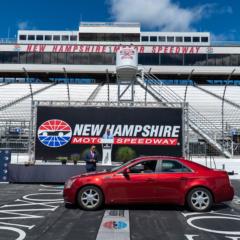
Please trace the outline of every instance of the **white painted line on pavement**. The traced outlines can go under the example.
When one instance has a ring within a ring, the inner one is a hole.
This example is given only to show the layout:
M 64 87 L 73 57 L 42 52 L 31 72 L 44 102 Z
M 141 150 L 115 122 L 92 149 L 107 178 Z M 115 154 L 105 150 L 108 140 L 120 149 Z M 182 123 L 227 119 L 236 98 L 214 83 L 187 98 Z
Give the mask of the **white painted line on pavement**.
M 127 210 L 106 210 L 100 226 L 96 240 L 130 240 L 130 235 L 129 216 L 129 211 Z

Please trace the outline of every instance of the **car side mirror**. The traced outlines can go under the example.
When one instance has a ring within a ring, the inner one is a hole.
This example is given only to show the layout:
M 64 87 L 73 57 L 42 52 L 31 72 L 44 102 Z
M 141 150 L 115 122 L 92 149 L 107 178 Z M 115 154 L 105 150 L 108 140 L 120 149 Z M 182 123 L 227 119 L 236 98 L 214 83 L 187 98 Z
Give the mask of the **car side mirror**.
M 129 172 L 130 174 L 130 170 L 131 169 L 127 168 L 123 170 L 123 174 L 124 176 L 128 176 Z

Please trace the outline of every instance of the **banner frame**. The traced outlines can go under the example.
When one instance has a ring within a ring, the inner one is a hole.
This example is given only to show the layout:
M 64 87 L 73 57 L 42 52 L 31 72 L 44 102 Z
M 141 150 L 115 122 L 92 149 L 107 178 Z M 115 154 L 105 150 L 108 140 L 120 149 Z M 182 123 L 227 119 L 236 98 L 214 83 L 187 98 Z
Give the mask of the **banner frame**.
M 162 103 L 156 102 L 147 103 L 143 102 L 134 102 L 133 104 L 114 102 L 116 101 L 108 102 L 99 102 L 73 101 L 69 102 L 69 101 L 39 101 L 34 100 L 32 103 L 33 111 L 33 115 L 31 119 L 33 126 L 33 133 L 32 144 L 33 145 L 32 152 L 32 159 L 34 163 L 40 159 L 35 159 L 36 147 L 37 120 L 38 106 L 55 107 L 77 107 L 75 108 L 84 107 L 97 107 L 102 108 L 100 107 L 120 108 L 124 107 L 129 108 L 177 108 L 182 110 L 182 146 L 181 151 L 183 157 L 188 157 L 189 149 L 189 122 L 187 118 L 188 114 L 188 104 L 183 102 L 181 103 L 178 102 L 168 103 L 168 106 Z

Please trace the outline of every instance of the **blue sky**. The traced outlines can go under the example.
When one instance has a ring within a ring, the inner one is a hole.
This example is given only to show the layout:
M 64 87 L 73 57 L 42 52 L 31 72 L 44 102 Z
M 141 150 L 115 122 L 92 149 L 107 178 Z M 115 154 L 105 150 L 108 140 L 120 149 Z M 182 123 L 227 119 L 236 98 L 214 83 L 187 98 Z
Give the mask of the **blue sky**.
M 186 0 L 90 0 L 19 0 L 2 0 L 0 8 L 0 38 L 6 38 L 7 36 L 14 37 L 18 29 L 60 30 L 77 30 L 80 20 L 87 21 L 134 21 L 141 22 L 144 30 L 177 31 L 210 31 L 213 35 L 214 39 L 223 40 L 240 41 L 240 0 L 214 0 L 196 0 L 192 1 Z

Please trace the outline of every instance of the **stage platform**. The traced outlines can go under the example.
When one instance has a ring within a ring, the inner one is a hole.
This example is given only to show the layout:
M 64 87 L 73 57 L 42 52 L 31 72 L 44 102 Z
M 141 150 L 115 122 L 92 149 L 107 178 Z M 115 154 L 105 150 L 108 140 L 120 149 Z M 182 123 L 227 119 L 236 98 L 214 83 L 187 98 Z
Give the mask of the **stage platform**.
M 85 167 L 85 165 L 55 165 L 49 164 L 45 163 L 47 164 L 36 165 L 32 165 L 28 166 L 23 164 L 10 164 L 8 168 L 9 172 L 9 182 L 12 183 L 64 183 L 69 177 L 81 174 L 86 172 Z M 98 165 L 97 167 L 97 171 L 103 171 L 101 170 L 112 168 L 116 166 L 112 165 L 114 166 L 106 166 Z
M 9 170 L 9 182 L 12 183 L 64 183 L 69 177 L 83 173 L 85 173 L 85 166 L 84 162 L 81 162 L 76 165 L 69 163 L 66 165 L 60 165 L 60 163 L 48 162 L 37 161 L 37 165 L 27 166 L 24 164 L 27 158 L 23 156 L 22 161 L 13 161 L 13 158 L 8 168 Z M 229 159 L 218 157 L 213 159 L 201 157 L 195 157 L 192 159 L 193 161 L 211 168 L 223 169 L 230 173 L 234 172 L 234 175 L 228 176 L 232 179 L 240 179 L 240 160 L 239 156 L 235 158 Z M 101 171 L 108 168 L 113 168 L 121 163 L 114 162 L 112 166 L 103 166 L 100 164 L 98 164 L 97 171 Z

